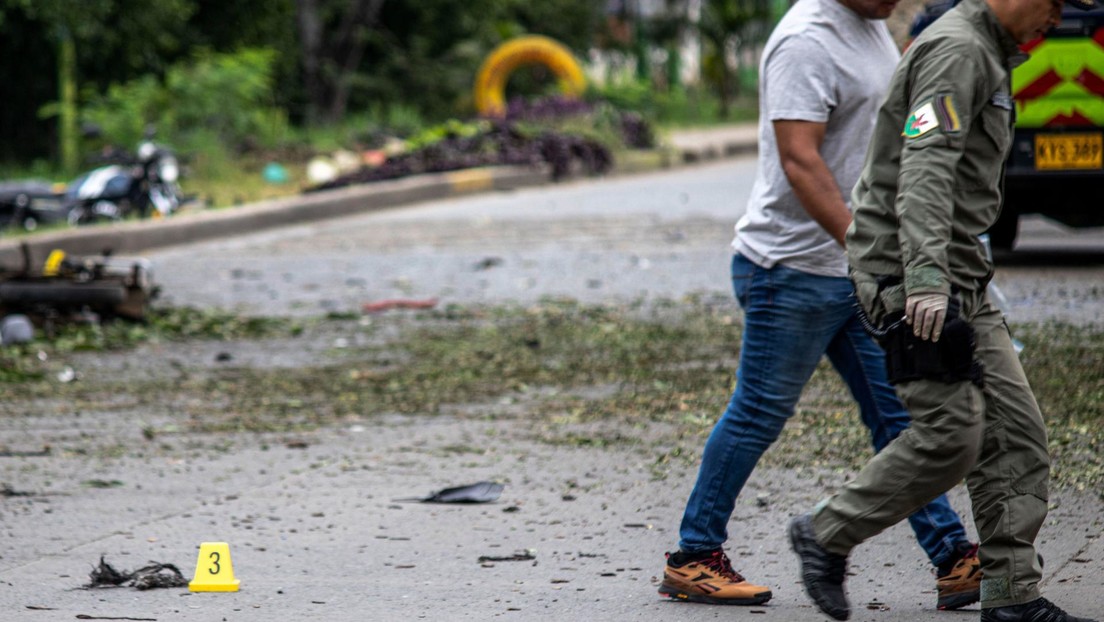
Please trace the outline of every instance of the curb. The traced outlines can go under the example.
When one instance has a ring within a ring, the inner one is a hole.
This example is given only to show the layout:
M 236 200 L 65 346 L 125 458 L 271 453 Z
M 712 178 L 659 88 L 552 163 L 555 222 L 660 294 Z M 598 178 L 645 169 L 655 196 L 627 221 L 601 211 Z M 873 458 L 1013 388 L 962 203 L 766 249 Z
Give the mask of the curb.
M 0 265 L 12 270 L 22 269 L 24 263 L 23 244 L 27 246 L 32 266 L 41 263 L 52 250 L 60 249 L 71 255 L 98 255 L 109 249 L 114 254 L 131 254 L 151 249 L 255 232 L 263 229 L 369 212 L 420 202 L 493 190 L 507 190 L 551 183 L 547 171 L 515 167 L 492 167 L 415 176 L 275 199 L 233 208 L 180 214 L 169 219 L 126 222 L 61 231 L 26 238 L 0 241 Z
M 80 228 L 15 239 L 0 240 L 0 270 L 21 270 L 25 262 L 23 246 L 27 247 L 30 266 L 40 265 L 52 250 L 59 249 L 71 255 L 98 255 L 108 250 L 114 254 L 133 254 L 152 249 L 256 232 L 265 229 L 369 212 L 422 202 L 489 191 L 499 191 L 553 184 L 547 169 L 516 167 L 486 167 L 442 173 L 426 174 L 274 199 L 232 208 L 178 214 L 170 219 L 138 221 Z M 680 143 L 676 137 L 673 149 L 644 152 L 617 163 L 613 175 L 637 174 L 755 152 L 754 131 L 748 141 L 746 128 L 741 127 L 734 137 L 732 131 L 711 141 L 704 132 L 693 133 Z

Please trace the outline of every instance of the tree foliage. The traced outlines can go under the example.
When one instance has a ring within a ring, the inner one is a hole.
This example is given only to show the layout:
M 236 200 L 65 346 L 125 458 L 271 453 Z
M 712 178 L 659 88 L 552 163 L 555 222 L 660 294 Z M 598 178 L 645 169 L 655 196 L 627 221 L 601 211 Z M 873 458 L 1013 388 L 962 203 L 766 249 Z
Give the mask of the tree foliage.
M 739 58 L 739 54 L 748 43 L 759 43 L 765 35 L 765 31 L 756 36 L 755 27 L 764 30 L 770 14 L 770 7 L 767 0 L 704 0 L 702 8 L 702 13 L 698 28 L 707 52 L 706 77 L 714 79 L 722 104 L 722 113 L 727 116 L 731 96 L 737 93 L 739 84 L 733 78 L 733 68 L 729 62 L 729 55 Z
M 0 0 L 0 66 L 9 85 L 26 93 L 31 97 L 7 98 L 0 110 L 0 131 L 6 139 L 0 155 L 6 159 L 18 156 L 37 155 L 52 149 L 56 128 L 54 121 L 38 119 L 41 112 L 54 113 L 59 107 L 50 103 L 58 101 L 58 43 L 67 37 L 76 48 L 76 73 L 82 93 L 96 93 L 115 83 L 145 73 L 159 73 L 185 53 L 188 34 L 185 24 L 194 11 L 193 0 L 160 0 L 154 3 L 142 0 Z
M 193 58 L 170 66 L 163 81 L 149 74 L 113 87 L 88 103 L 84 112 L 85 119 L 100 127 L 108 141 L 124 147 L 137 143 L 149 126 L 155 127 L 162 139 L 185 151 L 215 140 L 232 147 L 274 146 L 286 134 L 287 120 L 283 110 L 272 105 L 274 51 L 267 49 L 248 48 L 232 54 L 220 54 L 200 49 Z
M 348 110 L 385 102 L 409 102 L 429 117 L 443 117 L 471 107 L 470 86 L 481 61 L 493 47 L 510 38 L 527 32 L 554 37 L 582 54 L 589 46 L 598 21 L 600 4 L 587 0 L 560 0 L 556 2 L 534 3 L 522 0 L 469 0 L 461 5 L 451 0 L 421 0 L 417 2 L 399 2 L 384 0 L 298 0 L 308 118 L 334 121 Z M 318 36 L 322 31 L 333 36 Z
M 146 97 L 159 89 L 196 100 L 195 110 L 217 111 L 220 93 L 167 85 L 172 69 L 197 58 L 197 53 L 232 54 L 244 49 L 269 49 L 265 82 L 270 87 L 266 104 L 279 106 L 293 122 L 336 120 L 371 109 L 386 110 L 393 106 L 412 108 L 429 120 L 470 113 L 472 80 L 483 58 L 495 46 L 513 36 L 530 33 L 555 37 L 582 55 L 589 47 L 602 15 L 603 3 L 590 0 L 551 0 L 537 4 L 526 0 L 421 0 L 412 3 L 393 0 L 137 0 L 0 0 L 0 67 L 10 87 L 17 88 L 23 96 L 6 100 L 0 111 L 0 131 L 6 139 L 0 150 L 0 161 L 50 155 L 55 147 L 56 119 L 38 117 L 58 99 L 58 33 L 68 31 L 74 43 L 81 106 L 111 102 L 125 110 L 147 105 L 149 101 L 122 102 L 124 96 Z
M 701 38 L 703 57 L 703 77 L 720 99 L 722 117 L 728 117 L 733 97 L 740 94 L 740 84 L 737 74 L 742 52 L 765 41 L 770 25 L 770 0 L 701 0 L 700 13 L 694 21 L 689 18 L 690 0 L 666 0 L 666 15 L 652 22 L 649 33 L 654 43 L 671 50 L 689 33 L 695 33 Z

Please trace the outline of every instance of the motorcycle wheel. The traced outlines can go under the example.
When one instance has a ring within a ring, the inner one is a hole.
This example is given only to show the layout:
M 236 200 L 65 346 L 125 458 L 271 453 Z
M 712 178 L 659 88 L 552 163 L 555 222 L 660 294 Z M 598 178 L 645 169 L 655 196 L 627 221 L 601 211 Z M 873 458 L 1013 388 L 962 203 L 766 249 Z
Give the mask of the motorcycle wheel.
M 66 220 L 69 225 L 75 227 L 84 224 L 84 210 L 80 207 L 76 207 L 70 209 L 67 213 Z
M 80 205 L 69 209 L 67 216 L 67 221 L 70 226 L 77 227 L 92 224 L 99 220 L 96 216 L 86 205 Z

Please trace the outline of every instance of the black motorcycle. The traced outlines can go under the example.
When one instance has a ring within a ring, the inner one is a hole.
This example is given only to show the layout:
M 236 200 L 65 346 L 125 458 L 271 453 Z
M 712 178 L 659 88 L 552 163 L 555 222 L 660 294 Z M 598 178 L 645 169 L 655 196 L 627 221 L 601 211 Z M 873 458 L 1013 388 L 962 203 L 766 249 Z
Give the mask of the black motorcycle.
M 107 221 L 117 221 L 132 217 L 144 218 L 169 216 L 177 210 L 184 200 L 178 182 L 180 171 L 178 160 L 171 150 L 152 141 L 152 132 L 148 132 L 134 154 L 118 149 L 109 149 L 98 158 L 104 165 L 80 176 L 71 183 L 66 192 L 68 222 L 75 226 Z

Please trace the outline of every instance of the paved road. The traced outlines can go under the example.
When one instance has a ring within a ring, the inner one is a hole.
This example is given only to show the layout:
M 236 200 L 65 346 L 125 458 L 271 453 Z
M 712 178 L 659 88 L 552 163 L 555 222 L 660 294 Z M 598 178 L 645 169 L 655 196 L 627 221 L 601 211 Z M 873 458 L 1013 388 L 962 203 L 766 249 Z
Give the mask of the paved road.
M 543 296 L 567 296 L 590 302 L 680 297 L 691 292 L 729 296 L 727 269 L 733 225 L 743 211 L 755 170 L 754 158 L 742 158 L 674 171 L 455 199 L 150 253 L 168 300 L 177 303 L 237 307 L 252 313 L 310 315 L 326 311 L 357 311 L 364 302 L 392 298 L 438 298 L 443 302 L 475 303 L 532 302 Z M 1104 229 L 1073 232 L 1039 219 L 1026 219 L 1017 252 L 1002 258 L 998 283 L 1009 299 L 1008 315 L 1013 322 L 1058 321 L 1104 325 Z
M 82 616 L 196 622 L 419 620 L 768 620 L 806 622 L 824 620 L 803 595 L 781 526 L 796 509 L 810 506 L 850 474 L 836 471 L 759 469 L 736 509 L 729 548 L 739 568 L 776 590 L 769 607 L 706 607 L 662 601 L 655 593 L 664 550 L 671 550 L 694 465 L 674 464 L 666 480 L 653 478 L 658 448 L 645 441 L 601 448 L 542 443 L 548 430 L 526 416 L 524 401 L 489 420 L 479 406 L 436 418 L 379 417 L 375 412 L 313 433 L 260 435 L 167 434 L 153 442 L 143 438 L 143 428 L 187 430 L 187 410 L 125 396 L 104 411 L 38 400 L 0 419 L 0 446 L 14 449 L 55 448 L 51 455 L 0 458 L 0 482 L 34 494 L 0 499 L 0 619 L 53 622 Z M 466 303 L 531 302 L 549 294 L 593 301 L 673 298 L 696 292 L 726 297 L 730 231 L 749 189 L 754 160 L 741 159 L 671 172 L 447 201 L 151 253 L 167 298 L 175 302 L 305 316 L 327 311 L 357 311 L 364 302 L 400 296 Z M 947 614 L 934 611 L 934 581 L 905 525 L 900 525 L 855 551 L 849 583 L 857 620 L 868 622 L 938 622 L 977 619 L 978 610 Z M 1104 615 L 1098 580 L 1104 573 L 1103 503 L 1095 496 L 1059 491 L 1040 539 L 1048 595 L 1082 614 Z M 1044 249 L 1046 266 L 1012 265 L 1000 277 L 1016 309 L 1079 322 L 1098 321 L 1091 293 L 1104 276 L 1095 233 L 1077 238 L 1091 247 L 1071 256 Z M 149 560 L 176 562 L 190 578 L 199 542 L 229 541 L 242 591 L 235 594 L 189 594 L 181 590 L 74 591 L 101 554 L 121 568 L 134 569 Z M 211 366 L 226 344 L 150 344 L 137 352 L 97 357 L 82 381 L 95 382 L 96 373 L 196 373 L 197 360 Z M 392 500 L 484 478 L 507 482 L 502 503 L 461 507 L 396 503 Z M 280 365 L 282 348 L 299 348 L 298 359 L 321 365 L 335 339 L 356 339 L 354 334 L 309 334 L 261 352 L 236 351 L 235 365 Z M 480 556 L 504 556 L 534 548 L 535 562 L 478 562 Z M 1038 222 L 1027 227 L 1026 249 L 1055 231 Z M 92 479 L 120 484 L 103 490 L 81 484 Z M 968 507 L 963 493 L 952 494 L 956 507 Z
M 572 296 L 589 302 L 659 296 L 676 297 L 688 292 L 716 290 L 725 286 L 725 258 L 738 197 L 747 194 L 755 161 L 746 159 L 719 165 L 600 182 L 582 181 L 561 186 L 463 198 L 153 253 L 159 279 L 173 301 L 241 307 L 253 312 L 315 314 L 322 310 L 356 310 L 363 301 L 397 297 L 434 297 L 453 302 L 531 302 L 543 296 Z

